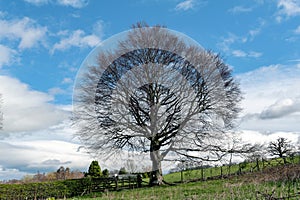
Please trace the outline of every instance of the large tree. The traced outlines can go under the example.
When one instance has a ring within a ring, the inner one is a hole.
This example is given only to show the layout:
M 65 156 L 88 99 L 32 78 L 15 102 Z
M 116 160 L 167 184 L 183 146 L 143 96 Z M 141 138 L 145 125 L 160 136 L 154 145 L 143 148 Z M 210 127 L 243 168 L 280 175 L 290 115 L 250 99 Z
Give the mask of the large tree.
M 132 29 L 118 37 L 114 41 L 109 43 L 112 47 L 97 53 L 97 64 L 86 62 L 84 69 L 78 76 L 74 94 L 74 123 L 78 128 L 78 134 L 90 151 L 108 155 L 115 153 L 132 152 L 149 152 L 152 164 L 152 174 L 150 178 L 151 184 L 162 184 L 162 160 L 179 160 L 183 157 L 206 160 L 219 159 L 216 144 L 223 139 L 224 133 L 234 127 L 234 120 L 240 110 L 238 104 L 241 99 L 241 94 L 239 86 L 233 78 L 230 69 L 216 53 L 205 50 L 190 39 L 177 32 L 172 31 L 160 26 L 150 27 L 144 24 L 139 24 Z

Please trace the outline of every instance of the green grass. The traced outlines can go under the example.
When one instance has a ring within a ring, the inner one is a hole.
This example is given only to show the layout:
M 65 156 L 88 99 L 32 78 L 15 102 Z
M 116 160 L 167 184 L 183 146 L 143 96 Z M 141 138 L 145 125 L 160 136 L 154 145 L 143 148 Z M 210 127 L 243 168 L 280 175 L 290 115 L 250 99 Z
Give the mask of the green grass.
M 297 182 L 293 182 L 275 183 L 271 182 L 263 183 L 248 183 L 238 178 L 234 179 L 226 180 L 214 180 L 201 182 L 187 183 L 174 186 L 165 186 L 146 188 L 142 188 L 129 190 L 125 190 L 116 192 L 108 192 L 93 194 L 88 197 L 78 198 L 73 198 L 73 200 L 79 199 L 92 200 L 98 199 L 99 200 L 125 199 L 154 200 L 162 200 L 166 199 L 173 200 L 180 200 L 184 199 L 188 200 L 197 199 L 266 199 L 263 197 L 268 195 L 274 197 L 280 198 L 294 195 L 300 191 L 300 184 L 299 179 Z M 299 195 L 298 197 L 290 197 L 290 199 L 299 199 Z
M 201 169 L 189 170 L 187 170 L 183 171 L 183 182 L 195 179 L 205 179 L 203 180 L 210 178 L 210 177 L 221 176 L 221 175 L 226 176 L 230 174 L 237 174 L 239 171 L 241 166 L 243 166 L 244 167 L 241 169 L 241 173 L 242 172 L 258 171 L 258 168 L 254 167 L 258 164 L 255 162 L 247 162 L 249 163 L 244 163 L 236 164 L 229 166 L 221 166 L 206 168 L 203 169 L 203 175 Z M 258 162 L 259 168 L 259 170 L 265 169 L 266 168 L 275 167 L 283 164 L 283 160 L 281 158 L 277 158 L 267 161 L 263 161 L 265 162 L 260 161 Z M 164 176 L 165 181 L 170 183 L 179 182 L 181 181 L 181 172 L 173 172 L 175 173 L 171 173 Z M 300 156 L 296 156 L 293 160 L 291 158 L 287 158 L 288 163 L 300 163 Z
M 258 167 L 254 168 L 257 162 L 235 165 L 230 167 L 226 166 L 184 171 L 183 173 L 183 183 L 181 183 L 181 173 L 179 172 L 168 174 L 164 176 L 164 180 L 169 184 L 158 187 L 148 187 L 148 180 L 144 179 L 143 188 L 127 189 L 123 189 L 120 184 L 117 191 L 109 191 L 94 193 L 83 197 L 69 198 L 74 200 L 78 199 L 87 200 L 96 199 L 100 200 L 115 199 L 160 199 L 184 199 L 188 200 L 197 199 L 273 199 L 277 198 L 286 199 L 300 199 L 300 158 L 296 157 L 290 165 L 282 165 L 282 159 L 274 159 L 267 162 L 258 162 L 260 171 L 256 171 Z M 33 199 L 36 195 L 40 198 L 51 197 L 59 197 L 79 195 L 92 189 L 90 183 L 98 187 L 102 185 L 95 180 L 85 179 L 79 179 L 77 180 L 70 180 L 49 182 L 22 184 L 4 184 L 0 185 L 0 199 Z M 219 177 L 222 171 L 223 176 Z M 131 186 L 136 188 L 136 184 Z M 236 173 L 241 171 L 245 173 Z M 126 186 L 128 183 L 124 183 Z
M 157 187 L 148 187 L 128 190 L 114 191 L 108 191 L 100 193 L 91 194 L 84 197 L 71 198 L 74 200 L 84 199 L 85 200 L 100 200 L 127 199 L 150 200 L 193 200 L 226 199 L 231 200 L 252 199 L 259 200 L 275 198 L 289 199 L 292 200 L 300 199 L 300 180 L 298 175 L 296 179 L 289 179 L 287 173 L 292 169 L 288 167 L 280 166 L 280 159 L 274 159 L 266 163 L 258 162 L 261 170 L 264 166 L 267 170 L 260 172 L 256 172 L 239 176 L 233 176 L 227 179 L 209 180 L 206 178 L 213 176 L 219 176 L 221 171 L 221 167 L 215 167 L 204 169 L 203 170 L 204 181 L 188 182 L 196 179 L 199 180 L 202 178 L 202 169 L 185 171 L 183 173 L 185 183 L 172 186 L 165 185 Z M 181 173 L 179 172 L 164 175 L 164 180 L 169 183 L 177 183 L 181 181 Z M 256 165 L 256 161 L 252 163 L 247 163 L 241 171 L 248 171 Z M 232 165 L 230 168 L 230 172 L 235 174 L 239 169 L 239 165 Z M 223 166 L 222 169 L 223 175 L 229 174 L 229 169 L 228 166 Z M 293 173 L 299 173 L 300 165 L 297 164 L 293 169 Z M 299 163 L 300 160 L 297 156 L 292 163 Z M 282 173 L 282 175 L 277 176 Z

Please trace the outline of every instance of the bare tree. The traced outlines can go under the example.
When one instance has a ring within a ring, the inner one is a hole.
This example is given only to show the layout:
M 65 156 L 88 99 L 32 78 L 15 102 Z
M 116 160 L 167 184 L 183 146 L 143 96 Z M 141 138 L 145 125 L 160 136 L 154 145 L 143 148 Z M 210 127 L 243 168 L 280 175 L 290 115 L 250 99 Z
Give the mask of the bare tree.
M 268 150 L 271 156 L 278 156 L 278 157 L 283 159 L 285 165 L 287 163 L 286 158 L 288 156 L 292 155 L 295 149 L 295 148 L 287 138 L 280 137 L 275 141 L 269 143 Z
M 150 178 L 151 184 L 163 184 L 161 162 L 168 160 L 181 160 L 181 157 L 187 157 L 191 159 L 218 160 L 224 152 L 218 153 L 214 147 L 221 140 L 224 133 L 234 127 L 234 120 L 240 110 L 238 104 L 241 99 L 241 94 L 239 86 L 233 78 L 230 69 L 219 56 L 210 51 L 205 50 L 178 33 L 159 26 L 150 27 L 144 24 L 139 24 L 120 38 L 114 49 L 98 52 L 97 64 L 88 64 L 78 76 L 74 94 L 74 123 L 78 129 L 78 134 L 90 151 L 108 155 L 125 152 L 141 152 L 150 154 L 152 165 L 152 174 Z

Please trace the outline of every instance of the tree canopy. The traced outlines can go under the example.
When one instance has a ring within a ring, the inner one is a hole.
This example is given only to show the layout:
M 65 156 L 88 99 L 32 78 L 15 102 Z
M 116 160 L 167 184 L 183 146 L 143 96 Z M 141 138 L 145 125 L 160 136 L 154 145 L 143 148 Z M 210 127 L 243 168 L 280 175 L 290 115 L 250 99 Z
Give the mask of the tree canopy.
M 92 161 L 89 167 L 88 171 L 86 175 L 89 176 L 90 176 L 94 178 L 100 177 L 102 176 L 102 172 L 99 164 L 98 161 Z
M 139 24 L 120 38 L 114 49 L 100 51 L 97 55 L 97 61 L 95 65 L 87 64 L 83 73 L 78 76 L 74 96 L 74 123 L 78 129 L 78 134 L 90 151 L 108 155 L 132 152 L 149 153 L 152 164 L 153 173 L 151 177 L 151 184 L 162 184 L 162 169 L 161 162 L 165 160 L 179 160 L 183 157 L 206 160 L 219 159 L 220 155 L 215 147 L 224 137 L 224 133 L 234 127 L 234 121 L 240 109 L 238 105 L 241 99 L 241 94 L 238 83 L 232 78 L 231 70 L 223 61 L 218 54 L 205 50 L 189 38 L 178 33 L 160 26 L 150 27 L 144 24 Z
M 280 158 L 282 158 L 285 164 L 287 163 L 286 158 L 288 156 L 292 155 L 294 152 L 296 148 L 291 144 L 291 141 L 287 141 L 289 140 L 286 138 L 280 137 L 275 141 L 270 142 L 268 146 L 268 150 L 271 156 L 277 156 Z

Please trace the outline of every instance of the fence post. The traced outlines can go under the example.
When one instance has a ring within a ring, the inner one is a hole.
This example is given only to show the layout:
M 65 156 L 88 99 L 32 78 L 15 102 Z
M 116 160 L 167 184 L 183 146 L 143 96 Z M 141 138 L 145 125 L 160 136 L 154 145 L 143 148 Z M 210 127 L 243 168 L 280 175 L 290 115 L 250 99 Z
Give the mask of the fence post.
M 202 165 L 201 170 L 201 179 L 204 180 L 204 170 Z
M 118 176 L 116 176 L 115 179 L 115 186 L 116 184 L 115 190 L 118 190 Z
M 256 162 L 257 170 L 260 171 L 259 163 L 259 159 L 257 158 L 256 157 Z
M 221 177 L 223 177 L 223 170 L 222 166 L 220 167 Z
M 181 170 L 181 183 L 183 183 L 183 170 Z

